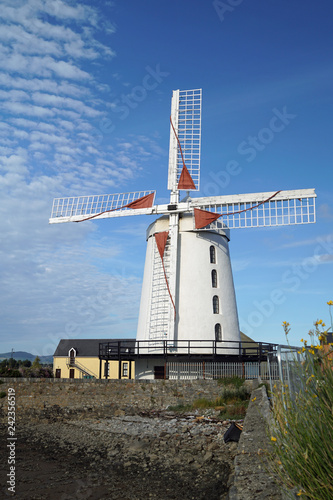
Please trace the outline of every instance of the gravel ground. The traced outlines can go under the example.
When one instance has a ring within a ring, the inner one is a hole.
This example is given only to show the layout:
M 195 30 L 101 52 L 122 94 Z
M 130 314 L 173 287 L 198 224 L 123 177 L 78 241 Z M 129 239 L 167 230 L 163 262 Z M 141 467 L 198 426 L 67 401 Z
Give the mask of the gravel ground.
M 50 420 L 31 421 L 18 429 L 16 451 L 16 498 L 24 500 L 62 500 L 77 499 L 98 500 L 102 499 L 121 500 L 180 500 L 207 500 L 219 500 L 224 498 L 228 489 L 228 480 L 233 470 L 233 461 L 236 451 L 236 443 L 224 443 L 223 436 L 230 423 L 207 417 L 190 414 L 179 415 L 167 411 L 157 413 L 153 412 L 139 415 L 119 415 L 107 419 L 87 418 L 54 419 Z M 6 475 L 9 471 L 6 433 L 2 432 L 0 455 L 1 463 L 0 469 L 2 498 L 10 496 L 6 484 Z

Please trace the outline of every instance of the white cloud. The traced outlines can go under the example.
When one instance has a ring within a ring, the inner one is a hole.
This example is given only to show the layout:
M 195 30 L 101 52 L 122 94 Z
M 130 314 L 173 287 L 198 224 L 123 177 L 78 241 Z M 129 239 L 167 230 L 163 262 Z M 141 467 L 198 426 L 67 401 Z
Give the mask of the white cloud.
M 39 105 L 44 106 L 55 106 L 59 108 L 63 108 L 64 107 L 73 109 L 80 113 L 90 117 L 95 117 L 99 116 L 103 113 L 91 107 L 86 105 L 81 101 L 71 98 L 37 92 L 32 95 L 32 99 Z
M 16 102 L 5 102 L 0 105 L 3 109 L 11 113 L 22 115 L 34 116 L 39 117 L 52 117 L 55 113 L 51 110 L 47 108 L 42 107 L 29 104 L 25 104 Z
M 4 73 L 0 73 L 0 84 L 5 87 L 25 89 L 32 92 L 37 91 L 42 91 L 56 94 L 60 94 L 75 96 L 87 96 L 91 91 L 86 87 L 79 86 L 70 82 L 64 81 L 57 82 L 57 81 L 49 79 L 36 79 L 38 78 L 27 79 L 19 77 L 12 77 L 8 74 Z
M 26 154 L 24 150 L 20 148 L 18 151 L 18 154 L 13 154 L 9 156 L 0 156 L 0 170 L 14 174 L 24 174 L 28 172 L 26 165 L 27 159 Z

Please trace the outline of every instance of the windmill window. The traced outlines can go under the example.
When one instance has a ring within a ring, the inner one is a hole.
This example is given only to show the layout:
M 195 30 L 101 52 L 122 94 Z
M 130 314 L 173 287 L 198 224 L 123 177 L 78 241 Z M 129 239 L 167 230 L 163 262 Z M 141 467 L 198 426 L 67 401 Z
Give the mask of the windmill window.
M 219 314 L 219 300 L 218 296 L 215 295 L 213 298 L 213 313 L 215 314 Z
M 221 323 L 220 325 L 219 323 L 215 325 L 215 339 L 217 342 L 221 342 L 222 340 L 222 332 Z
M 217 272 L 214 268 L 211 273 L 212 282 L 212 286 L 213 288 L 217 288 Z
M 216 253 L 215 248 L 212 244 L 210 247 L 210 263 L 215 264 L 216 262 Z

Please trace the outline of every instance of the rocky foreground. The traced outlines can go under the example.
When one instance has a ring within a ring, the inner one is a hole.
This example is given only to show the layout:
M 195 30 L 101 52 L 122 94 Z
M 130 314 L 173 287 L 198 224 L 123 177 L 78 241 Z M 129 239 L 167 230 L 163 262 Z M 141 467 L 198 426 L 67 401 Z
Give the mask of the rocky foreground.
M 152 499 L 167 500 L 172 499 L 219 500 L 225 498 L 229 487 L 228 482 L 233 472 L 233 464 L 237 443 L 224 443 L 223 436 L 230 423 L 226 421 L 219 421 L 215 417 L 196 413 L 179 415 L 165 410 L 158 412 L 154 411 L 131 415 L 121 412 L 108 418 L 91 417 L 46 419 L 21 424 L 18 432 L 17 453 L 17 475 L 16 498 L 24 500 L 62 500 L 77 499 L 98 500 L 102 499 L 143 500 Z M 0 477 L 5 478 L 6 470 L 5 443 L 1 442 L 1 463 L 5 465 Z M 1 489 L 6 494 L 6 486 L 2 481 Z

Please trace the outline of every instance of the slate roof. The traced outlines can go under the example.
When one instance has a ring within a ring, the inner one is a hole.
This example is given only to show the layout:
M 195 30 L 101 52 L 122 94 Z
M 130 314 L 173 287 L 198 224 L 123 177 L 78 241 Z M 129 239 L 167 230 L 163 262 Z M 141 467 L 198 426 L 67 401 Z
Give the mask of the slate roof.
M 99 344 L 102 343 L 108 343 L 106 342 L 115 343 L 121 341 L 123 347 L 135 347 L 135 339 L 127 339 L 121 338 L 123 339 L 61 339 L 55 351 L 53 356 L 63 356 L 68 357 L 68 353 L 71 348 L 74 348 L 76 351 L 76 355 L 81 357 L 99 357 Z

